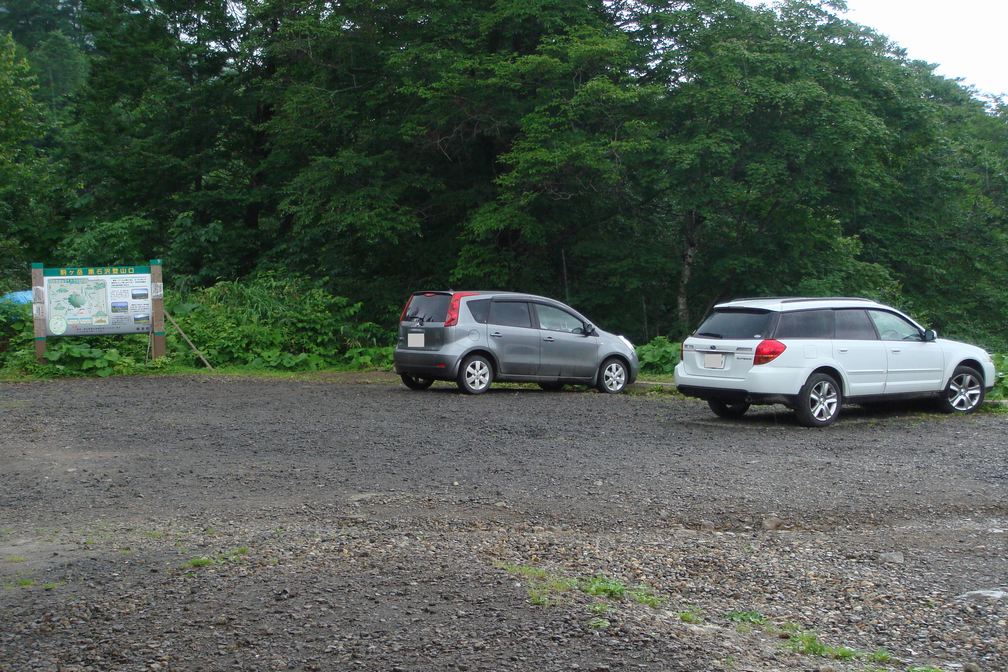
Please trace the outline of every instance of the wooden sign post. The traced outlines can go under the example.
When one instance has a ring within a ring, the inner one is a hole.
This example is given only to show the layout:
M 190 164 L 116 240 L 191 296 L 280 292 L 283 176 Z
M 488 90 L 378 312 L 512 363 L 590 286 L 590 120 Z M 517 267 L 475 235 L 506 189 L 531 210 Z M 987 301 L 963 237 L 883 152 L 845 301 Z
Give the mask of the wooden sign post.
M 166 339 L 164 309 L 162 263 L 160 259 L 150 259 L 152 314 L 152 358 L 156 359 L 164 356 L 166 352 Z
M 44 284 L 42 263 L 32 263 L 31 267 L 33 308 L 34 339 L 35 345 L 35 353 L 38 363 L 44 363 L 46 348 L 46 321 Z

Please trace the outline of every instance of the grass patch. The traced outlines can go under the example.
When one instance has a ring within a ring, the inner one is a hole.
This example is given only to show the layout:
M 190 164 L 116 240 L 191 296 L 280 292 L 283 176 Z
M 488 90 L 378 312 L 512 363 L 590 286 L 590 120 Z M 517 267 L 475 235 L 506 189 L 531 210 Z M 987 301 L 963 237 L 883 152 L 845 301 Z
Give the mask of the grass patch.
M 892 661 L 892 654 L 884 648 L 879 648 L 867 654 L 867 659 L 874 663 L 880 663 L 884 664 Z
M 35 580 L 30 578 L 21 578 L 16 581 L 17 587 L 24 588 L 29 588 L 35 586 Z
M 166 534 L 162 531 L 154 530 L 143 531 L 143 536 L 149 539 L 155 540 L 159 540 L 164 538 Z
M 732 611 L 727 613 L 726 617 L 730 622 L 742 624 L 762 625 L 768 621 L 766 617 L 758 611 L 752 610 L 747 611 Z
M 49 591 L 53 590 L 57 588 L 61 585 L 59 582 L 47 582 L 42 584 L 43 590 Z
M 16 555 L 11 555 L 6 557 L 6 562 L 11 563 L 23 563 L 28 560 L 24 556 Z
M 198 556 L 190 559 L 183 564 L 183 568 L 200 568 L 210 566 L 216 563 L 213 558 L 206 556 Z
M 697 607 L 687 607 L 687 608 L 679 612 L 679 617 L 682 622 L 692 624 L 697 624 L 703 621 L 702 611 Z
M 941 668 L 930 666 L 918 666 L 909 666 L 905 672 L 944 672 Z
M 620 581 L 602 576 L 597 576 L 582 581 L 579 586 L 582 592 L 595 597 L 603 597 L 613 599 L 622 599 L 627 591 L 626 586 Z
M 657 609 L 665 600 L 648 586 L 641 585 L 630 589 L 620 580 L 600 575 L 589 578 L 577 579 L 550 572 L 543 568 L 533 565 L 502 562 L 496 562 L 495 566 L 518 578 L 525 580 L 530 602 L 537 606 L 549 606 L 566 594 L 576 591 L 597 599 L 587 607 L 591 613 L 600 616 L 610 613 L 613 608 L 612 601 L 630 601 Z
M 664 603 L 664 599 L 647 586 L 639 586 L 627 592 L 631 600 L 637 603 L 656 609 Z
M 601 630 L 608 629 L 611 624 L 609 620 L 604 618 L 599 617 L 595 617 L 588 621 L 588 627 L 594 630 Z

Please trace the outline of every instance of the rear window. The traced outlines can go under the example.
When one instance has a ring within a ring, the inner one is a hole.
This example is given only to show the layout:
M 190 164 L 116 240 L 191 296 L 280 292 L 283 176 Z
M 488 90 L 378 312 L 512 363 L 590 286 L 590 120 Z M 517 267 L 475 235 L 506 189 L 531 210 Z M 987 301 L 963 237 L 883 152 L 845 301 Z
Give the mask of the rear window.
M 866 312 L 860 309 L 836 310 L 835 338 L 839 339 L 854 340 L 877 340 L 876 332 Z
M 768 331 L 773 314 L 771 311 L 752 309 L 717 309 L 703 322 L 694 335 L 701 337 L 729 339 L 754 339 L 763 338 Z
M 408 306 L 404 318 L 406 320 L 413 320 L 420 319 L 425 322 L 443 322 L 446 317 L 449 304 L 451 300 L 451 294 L 426 293 L 424 294 L 414 294 Z
M 491 303 L 491 309 L 489 318 L 489 322 L 496 325 L 520 327 L 531 327 L 531 322 L 528 304 L 524 302 L 503 302 L 495 301 Z
M 807 311 L 785 312 L 781 314 L 774 338 L 779 339 L 832 339 L 834 332 L 834 310 L 809 310 Z
M 479 323 L 486 325 L 488 318 L 491 299 L 480 299 L 478 300 L 469 300 L 466 304 L 474 320 Z

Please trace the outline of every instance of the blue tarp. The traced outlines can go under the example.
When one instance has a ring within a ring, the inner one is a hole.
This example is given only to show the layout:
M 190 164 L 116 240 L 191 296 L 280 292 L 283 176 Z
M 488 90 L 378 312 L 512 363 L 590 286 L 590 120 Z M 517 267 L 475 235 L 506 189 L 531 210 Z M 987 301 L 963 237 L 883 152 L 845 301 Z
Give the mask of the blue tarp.
M 0 296 L 0 301 L 10 302 L 17 304 L 31 304 L 33 299 L 31 290 L 23 290 L 21 291 L 13 291 Z

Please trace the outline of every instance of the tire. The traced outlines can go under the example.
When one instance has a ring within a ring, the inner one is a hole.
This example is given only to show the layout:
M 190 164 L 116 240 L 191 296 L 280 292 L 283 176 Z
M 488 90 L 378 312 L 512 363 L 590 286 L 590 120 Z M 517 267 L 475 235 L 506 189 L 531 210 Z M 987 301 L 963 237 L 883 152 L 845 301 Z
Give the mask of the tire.
M 476 354 L 465 358 L 460 366 L 457 381 L 458 387 L 462 392 L 475 395 L 485 393 L 490 387 L 493 380 L 494 373 L 492 365 L 486 357 Z
M 949 413 L 969 414 L 974 412 L 982 405 L 985 395 L 985 389 L 982 375 L 972 367 L 960 365 L 955 369 L 940 398 L 941 409 Z
M 433 384 L 434 380 L 428 378 L 416 377 L 410 374 L 404 373 L 400 375 L 402 381 L 410 390 L 419 391 L 426 390 Z
M 627 369 L 623 361 L 615 357 L 611 357 L 604 361 L 599 369 L 598 376 L 597 389 L 603 393 L 616 394 L 623 392 L 626 386 L 627 374 Z
M 824 427 L 830 425 L 839 417 L 843 403 L 842 392 L 839 384 L 832 376 L 822 373 L 813 373 L 799 391 L 797 403 L 795 410 L 799 423 L 807 427 Z
M 552 382 L 544 382 L 538 384 L 541 389 L 548 392 L 556 392 L 560 391 L 564 388 L 564 384 L 560 383 Z
M 719 417 L 732 419 L 742 417 L 750 407 L 750 404 L 745 402 L 737 402 L 731 403 L 718 400 L 708 400 L 708 404 L 713 413 Z

